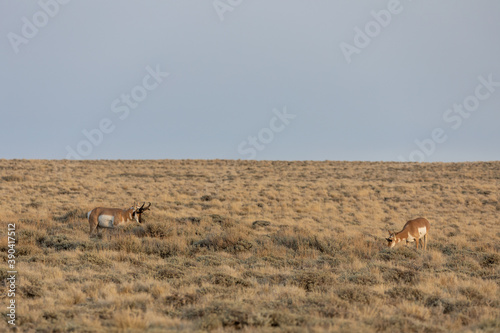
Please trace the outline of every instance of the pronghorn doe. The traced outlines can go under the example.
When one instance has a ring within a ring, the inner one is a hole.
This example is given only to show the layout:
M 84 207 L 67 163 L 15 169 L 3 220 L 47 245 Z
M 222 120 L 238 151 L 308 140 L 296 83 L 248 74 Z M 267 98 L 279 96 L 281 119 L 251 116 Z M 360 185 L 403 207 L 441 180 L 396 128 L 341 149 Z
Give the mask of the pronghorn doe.
M 387 238 L 388 243 L 388 247 L 392 248 L 398 243 L 404 240 L 408 243 L 416 241 L 416 247 L 418 250 L 420 238 L 424 237 L 423 238 L 423 247 L 426 251 L 428 237 L 428 233 L 430 229 L 430 224 L 428 220 L 424 218 L 416 218 L 418 219 L 411 220 L 406 223 L 401 231 L 397 233 L 389 232 L 390 237 Z
M 151 204 L 150 202 L 145 208 L 145 202 L 140 206 L 134 202 L 134 205 L 130 208 L 126 209 L 97 207 L 90 211 L 87 215 L 89 221 L 90 231 L 89 235 L 91 236 L 94 231 L 97 233 L 97 227 L 106 228 L 112 228 L 117 227 L 126 223 L 134 220 L 138 223 L 142 223 L 141 215 L 150 208 Z

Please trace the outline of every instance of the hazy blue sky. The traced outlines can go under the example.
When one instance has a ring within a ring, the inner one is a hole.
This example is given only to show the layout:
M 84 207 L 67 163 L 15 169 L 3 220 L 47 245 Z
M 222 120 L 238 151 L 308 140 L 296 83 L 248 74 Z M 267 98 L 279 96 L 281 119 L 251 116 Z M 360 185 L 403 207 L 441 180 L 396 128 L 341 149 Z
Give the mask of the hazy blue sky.
M 430 1 L 325 1 L 287 0 L 129 1 L 66 0 L 0 1 L 0 100 L 1 104 L 0 158 L 26 158 L 141 159 L 188 158 L 316 160 L 376 160 L 455 161 L 500 160 L 500 1 Z

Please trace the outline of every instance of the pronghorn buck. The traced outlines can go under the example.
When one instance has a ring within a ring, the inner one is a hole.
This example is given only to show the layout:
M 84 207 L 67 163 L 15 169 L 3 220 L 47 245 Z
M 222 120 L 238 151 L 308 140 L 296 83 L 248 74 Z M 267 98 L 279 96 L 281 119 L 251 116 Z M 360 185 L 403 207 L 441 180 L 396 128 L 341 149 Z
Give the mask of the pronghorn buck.
M 112 208 L 107 208 L 99 207 L 95 208 L 87 214 L 89 222 L 90 230 L 89 236 L 91 236 L 93 232 L 97 230 L 98 227 L 105 228 L 113 228 L 124 225 L 128 222 L 130 222 L 134 220 L 138 223 L 142 223 L 141 215 L 150 208 L 151 204 L 150 202 L 145 208 L 145 201 L 141 206 L 135 204 L 130 208 L 126 209 Z
M 426 251 L 429 229 L 430 231 L 430 224 L 428 220 L 424 218 L 416 218 L 418 219 L 411 220 L 406 223 L 401 231 L 397 233 L 389 232 L 390 237 L 387 238 L 388 243 L 388 247 L 392 248 L 398 243 L 404 240 L 407 243 L 416 241 L 416 247 L 418 250 L 420 238 L 423 238 L 423 247 Z

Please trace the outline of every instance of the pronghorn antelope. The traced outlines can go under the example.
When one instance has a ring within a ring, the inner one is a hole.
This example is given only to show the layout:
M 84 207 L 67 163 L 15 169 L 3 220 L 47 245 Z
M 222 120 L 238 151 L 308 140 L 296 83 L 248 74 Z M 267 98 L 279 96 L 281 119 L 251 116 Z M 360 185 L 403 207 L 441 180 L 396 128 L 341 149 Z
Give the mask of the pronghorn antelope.
M 98 207 L 93 209 L 92 211 L 88 212 L 87 216 L 89 221 L 90 231 L 90 236 L 95 231 L 97 232 L 97 227 L 106 228 L 112 228 L 117 227 L 126 223 L 134 220 L 138 223 L 142 223 L 141 215 L 150 208 L 151 204 L 150 202 L 145 208 L 145 202 L 140 206 L 134 202 L 134 204 L 130 209 L 108 208 Z
M 387 238 L 388 243 L 388 247 L 392 248 L 398 243 L 404 240 L 407 243 L 416 241 L 416 247 L 418 250 L 420 238 L 424 237 L 423 238 L 423 247 L 426 251 L 428 237 L 428 233 L 430 229 L 430 224 L 428 220 L 424 218 L 416 218 L 418 219 L 411 220 L 406 223 L 401 231 L 397 233 L 389 232 L 390 237 Z

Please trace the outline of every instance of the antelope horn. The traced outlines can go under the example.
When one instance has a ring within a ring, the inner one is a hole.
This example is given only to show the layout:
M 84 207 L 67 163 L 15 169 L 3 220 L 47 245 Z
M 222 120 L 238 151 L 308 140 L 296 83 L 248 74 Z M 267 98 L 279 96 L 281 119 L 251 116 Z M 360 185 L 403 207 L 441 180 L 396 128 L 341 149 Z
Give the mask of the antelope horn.
M 145 201 L 139 209 L 142 210 L 146 202 Z

